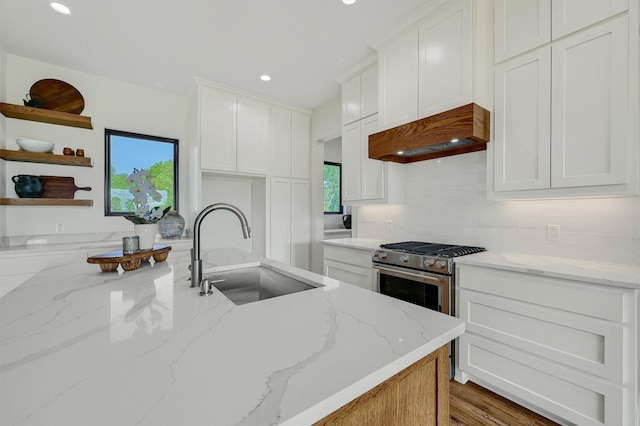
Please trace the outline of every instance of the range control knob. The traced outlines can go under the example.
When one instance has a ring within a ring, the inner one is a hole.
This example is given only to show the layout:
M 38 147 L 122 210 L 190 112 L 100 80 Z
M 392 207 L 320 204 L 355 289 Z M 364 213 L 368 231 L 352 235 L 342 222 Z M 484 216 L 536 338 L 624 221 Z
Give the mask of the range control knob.
M 375 252 L 373 256 L 374 258 L 385 259 L 387 257 L 387 253 L 385 252 Z
M 404 255 L 400 256 L 399 260 L 404 263 L 407 263 L 409 261 L 409 257 L 407 255 Z
M 434 265 L 435 261 L 433 258 L 428 258 L 423 261 L 423 263 L 425 267 L 429 267 Z
M 447 262 L 443 260 L 440 260 L 436 262 L 436 267 L 438 268 L 442 268 L 446 266 L 447 264 Z

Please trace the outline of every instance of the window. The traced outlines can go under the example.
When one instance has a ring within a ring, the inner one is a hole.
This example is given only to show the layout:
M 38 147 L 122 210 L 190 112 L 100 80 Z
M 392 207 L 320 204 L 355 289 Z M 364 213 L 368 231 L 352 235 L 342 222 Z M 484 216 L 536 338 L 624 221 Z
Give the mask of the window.
M 135 211 L 132 194 L 128 191 L 127 178 L 135 169 L 146 169 L 151 175 L 153 184 L 163 197 L 159 202 L 149 200 L 150 207 L 159 206 L 163 209 L 170 206 L 172 210 L 178 210 L 178 139 L 173 139 L 132 133 L 108 129 L 105 129 L 105 216 L 121 216 L 128 215 Z
M 342 214 L 343 211 L 341 193 L 341 163 L 328 162 L 324 161 L 324 214 Z

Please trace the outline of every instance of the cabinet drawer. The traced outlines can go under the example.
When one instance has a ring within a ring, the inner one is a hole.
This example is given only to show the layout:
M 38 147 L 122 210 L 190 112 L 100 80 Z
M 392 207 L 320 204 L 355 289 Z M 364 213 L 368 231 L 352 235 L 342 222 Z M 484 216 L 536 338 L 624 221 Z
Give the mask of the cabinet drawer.
M 623 347 L 623 328 L 620 324 L 599 320 L 490 295 L 464 290 L 460 290 L 460 318 L 466 321 L 468 331 L 517 348 L 531 354 L 534 354 L 573 368 L 623 384 L 623 374 L 624 352 L 619 349 Z
M 324 271 L 325 276 L 369 290 L 374 291 L 373 275 L 372 268 L 365 268 L 335 261 L 325 258 Z
M 324 258 L 334 260 L 343 263 L 351 264 L 371 269 L 372 267 L 372 251 L 347 248 L 334 246 L 324 246 Z
M 458 265 L 457 282 L 459 287 L 535 304 L 592 317 L 611 321 L 622 322 L 631 320 L 631 292 L 618 288 L 592 285 L 574 281 L 493 269 L 464 265 Z
M 623 388 L 605 382 L 541 359 L 534 356 L 488 340 L 467 332 L 460 337 L 461 352 L 460 356 L 461 368 L 466 372 L 517 397 L 571 422 L 582 425 L 623 425 Z

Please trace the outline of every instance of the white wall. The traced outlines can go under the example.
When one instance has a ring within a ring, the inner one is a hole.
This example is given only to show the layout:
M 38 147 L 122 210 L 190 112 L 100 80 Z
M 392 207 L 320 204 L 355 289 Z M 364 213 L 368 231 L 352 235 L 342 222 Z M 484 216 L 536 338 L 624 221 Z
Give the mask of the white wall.
M 390 241 L 417 240 L 482 246 L 490 250 L 507 251 L 544 255 L 640 264 L 640 197 L 520 201 L 490 201 L 486 199 L 486 151 L 414 163 L 406 165 L 406 204 L 401 206 L 366 206 L 358 208 L 357 221 L 358 237 L 376 238 Z M 560 225 L 560 241 L 546 240 L 546 228 L 548 224 Z M 387 231 L 387 220 L 393 221 L 393 232 Z
M 1 174 L 5 181 L 3 188 L 9 197 L 16 197 L 10 177 L 17 174 L 73 176 L 77 186 L 91 186 L 92 192 L 78 191 L 75 198 L 92 199 L 95 204 L 91 207 L 29 207 L 13 206 L 5 208 L 7 236 L 55 234 L 56 223 L 63 223 L 67 233 L 111 232 L 132 230 L 132 224 L 120 217 L 104 217 L 104 128 L 180 139 L 180 199 L 180 213 L 188 219 L 188 166 L 189 142 L 187 138 L 187 103 L 186 98 L 167 93 L 68 69 L 12 55 L 6 55 L 6 95 L 1 98 L 8 103 L 20 104 L 33 83 L 44 78 L 60 79 L 76 87 L 84 97 L 85 109 L 81 114 L 92 117 L 93 130 L 82 129 L 14 119 L 6 119 L 7 149 L 18 149 L 15 139 L 21 136 L 50 141 L 56 144 L 54 152 L 60 154 L 63 147 L 83 148 L 87 156 L 93 159 L 93 168 L 76 167 L 16 162 L 7 162 L 5 172 Z

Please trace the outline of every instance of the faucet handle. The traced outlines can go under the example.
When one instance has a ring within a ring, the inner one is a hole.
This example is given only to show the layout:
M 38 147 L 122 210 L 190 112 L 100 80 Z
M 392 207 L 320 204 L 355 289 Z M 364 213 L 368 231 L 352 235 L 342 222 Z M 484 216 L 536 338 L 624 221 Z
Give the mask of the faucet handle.
M 207 296 L 213 293 L 212 288 L 211 280 L 208 278 L 206 278 L 201 281 L 200 286 L 200 295 L 203 296 Z

